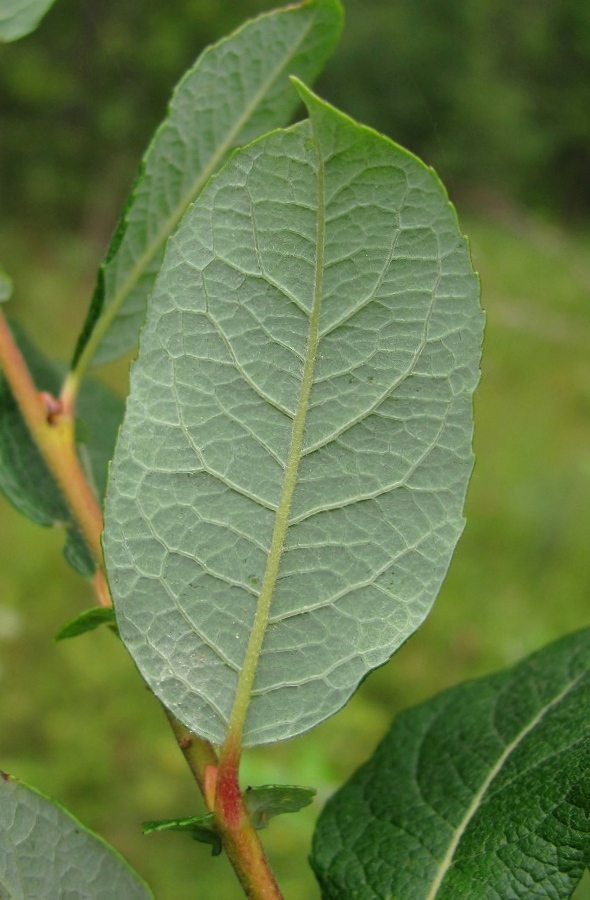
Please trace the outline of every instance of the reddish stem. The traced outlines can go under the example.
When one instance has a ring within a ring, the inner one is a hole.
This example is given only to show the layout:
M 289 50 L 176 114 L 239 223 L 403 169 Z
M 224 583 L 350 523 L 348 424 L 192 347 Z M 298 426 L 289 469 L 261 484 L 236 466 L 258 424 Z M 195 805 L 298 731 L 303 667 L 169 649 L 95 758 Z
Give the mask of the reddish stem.
M 87 542 L 96 563 L 95 588 L 100 603 L 107 606 L 112 603 L 103 568 L 101 537 L 103 523 L 101 506 L 86 477 L 75 449 L 74 414 L 75 391 L 67 379 L 60 399 L 38 390 L 0 309 L 0 361 L 9 385 L 33 438 L 57 482 Z M 282 895 L 267 861 L 257 833 L 252 824 L 240 790 L 238 776 L 240 756 L 240 741 L 229 739 L 224 746 L 220 761 L 212 745 L 192 734 L 169 711 L 165 710 L 180 747 L 210 809 L 214 812 L 216 825 L 228 855 L 247 897 L 251 900 L 282 900 Z
M 83 534 L 97 566 L 101 567 L 103 563 L 101 543 L 102 521 L 102 511 L 96 495 L 88 483 L 75 449 L 74 420 L 72 414 L 64 412 L 59 400 L 37 389 L 20 351 L 17 346 L 4 316 L 0 310 L 0 362 L 12 392 L 33 438 L 58 484 Z
M 247 897 L 251 900 L 283 900 L 281 892 L 268 863 L 258 834 L 253 826 L 240 789 L 238 779 L 240 755 L 240 748 L 228 740 L 222 749 L 217 776 L 215 802 L 215 822 L 222 839 L 224 847 Z

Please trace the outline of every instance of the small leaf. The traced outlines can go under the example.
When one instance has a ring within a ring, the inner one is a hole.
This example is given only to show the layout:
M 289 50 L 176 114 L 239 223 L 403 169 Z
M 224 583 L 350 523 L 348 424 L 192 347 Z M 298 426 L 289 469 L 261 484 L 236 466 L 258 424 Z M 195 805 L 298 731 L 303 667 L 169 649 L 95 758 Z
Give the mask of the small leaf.
M 56 0 L 2 0 L 0 7 L 0 42 L 7 42 L 16 40 L 28 34 L 37 28 L 42 18 Z
M 178 225 L 183 213 L 235 147 L 246 143 L 263 132 L 288 122 L 298 103 L 286 77 L 293 73 L 312 81 L 337 43 L 342 24 L 342 10 L 339 0 L 306 0 L 306 2 L 260 16 L 217 44 L 207 49 L 176 87 L 168 114 L 148 149 L 99 278 L 92 305 L 75 354 L 74 366 L 84 351 L 97 365 L 117 358 L 135 346 L 145 314 L 145 303 L 161 264 L 165 242 Z
M 296 812 L 311 803 L 316 793 L 316 789 L 290 785 L 266 785 L 268 786 L 249 787 L 243 795 L 246 806 L 251 817 L 254 828 L 258 830 L 266 828 L 270 819 L 280 814 Z M 212 845 L 212 855 L 219 855 L 223 849 L 221 839 L 215 829 L 213 813 L 200 816 L 151 821 L 143 824 L 142 830 L 144 834 L 166 830 L 181 831 L 189 833 L 195 840 Z
M 371 900 L 376 897 L 398 897 L 407 900 L 479 900 L 486 898 L 570 898 L 590 860 L 590 633 L 589 629 L 560 639 L 507 671 L 457 686 L 400 715 L 373 756 L 329 802 L 320 817 L 314 839 L 312 861 L 325 900 L 340 900 L 344 897 Z
M 62 628 L 55 637 L 55 641 L 71 638 L 95 629 L 104 624 L 108 625 L 116 631 L 116 624 L 114 610 L 112 607 L 95 607 L 83 612 L 64 626 Z
M 213 825 L 213 814 L 209 813 L 203 816 L 151 821 L 144 823 L 142 828 L 143 834 L 167 830 L 187 832 L 195 841 L 212 845 L 212 856 L 218 856 L 222 851 L 222 842 Z
M 6 301 L 11 297 L 13 289 L 13 284 L 11 279 L 4 271 L 0 269 L 0 302 Z
M 472 393 L 478 381 L 483 321 L 469 250 L 441 184 L 429 168 L 383 136 L 352 121 L 301 87 L 313 120 L 264 137 L 236 153 L 190 209 L 169 245 L 150 303 L 123 424 L 111 468 L 105 513 L 104 552 L 122 639 L 154 692 L 190 730 L 218 745 L 224 742 L 230 719 L 245 715 L 244 745 L 283 740 L 311 728 L 344 705 L 368 671 L 384 663 L 425 618 L 437 594 L 463 526 L 462 509 L 472 465 Z
M 266 828 L 270 819 L 278 815 L 297 812 L 312 802 L 316 792 L 313 788 L 290 785 L 264 785 L 266 786 L 250 787 L 244 793 L 244 801 L 252 820 L 254 827 L 259 830 Z
M 5 898 L 86 898 L 90 900 L 110 900 L 115 897 L 130 900 L 147 900 L 154 897 L 148 887 L 117 852 L 98 836 L 87 829 L 60 805 L 10 776 L 2 774 L 0 778 L 0 897 Z

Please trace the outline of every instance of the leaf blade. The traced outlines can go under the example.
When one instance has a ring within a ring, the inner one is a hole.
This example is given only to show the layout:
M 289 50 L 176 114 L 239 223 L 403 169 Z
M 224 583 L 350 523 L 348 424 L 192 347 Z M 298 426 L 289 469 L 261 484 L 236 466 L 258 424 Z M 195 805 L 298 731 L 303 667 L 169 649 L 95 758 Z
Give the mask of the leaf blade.
M 120 225 L 109 249 L 90 312 L 74 357 L 74 367 L 92 358 L 95 365 L 115 359 L 134 347 L 145 313 L 145 303 L 161 263 L 165 242 L 177 226 L 184 212 L 235 147 L 247 143 L 259 134 L 287 122 L 297 104 L 286 77 L 293 72 L 312 80 L 335 47 L 342 25 L 342 10 L 339 0 L 307 0 L 301 4 L 261 15 L 206 51 L 181 81 L 174 92 L 169 112 L 148 149 Z M 175 169 L 183 174 L 175 178 Z
M 116 623 L 113 607 L 93 607 L 81 613 L 72 620 L 66 623 L 55 636 L 54 640 L 59 641 L 72 638 L 93 630 L 104 624 L 108 625 L 112 629 L 116 631 Z
M 342 896 L 365 898 L 381 895 L 438 900 L 467 897 L 511 896 L 569 897 L 590 861 L 587 822 L 590 797 L 590 734 L 587 711 L 590 700 L 590 629 L 559 640 L 510 669 L 451 689 L 400 715 L 373 756 L 329 802 L 319 819 L 311 859 L 326 900 Z
M 462 527 L 461 509 L 471 468 L 471 394 L 477 382 L 482 323 L 478 285 L 455 215 L 435 175 L 414 157 L 309 95 L 313 123 L 274 133 L 235 154 L 194 205 L 171 243 L 151 301 L 124 423 L 113 463 L 106 507 L 105 557 L 122 637 L 154 691 L 188 727 L 215 743 L 223 743 L 230 725 L 245 721 L 245 744 L 285 739 L 311 727 L 344 704 L 368 670 L 384 662 L 421 622 L 434 599 Z M 325 221 L 325 250 L 317 251 L 320 219 Z
M 98 836 L 87 829 L 60 805 L 10 776 L 0 774 L 0 887 L 4 897 L 72 896 L 105 900 L 110 897 L 125 897 L 131 900 L 153 900 L 153 895 L 147 886 L 116 851 Z

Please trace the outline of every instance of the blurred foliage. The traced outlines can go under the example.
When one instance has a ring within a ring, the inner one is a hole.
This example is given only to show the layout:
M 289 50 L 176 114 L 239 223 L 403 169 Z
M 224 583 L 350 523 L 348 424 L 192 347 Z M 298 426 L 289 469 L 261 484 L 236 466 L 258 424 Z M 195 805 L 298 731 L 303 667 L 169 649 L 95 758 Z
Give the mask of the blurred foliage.
M 590 5 L 582 0 L 526 0 L 518 4 L 501 0 L 344 0 L 348 20 L 343 43 L 320 84 L 321 93 L 352 115 L 394 137 L 433 165 L 454 191 L 473 182 L 499 187 L 529 204 L 568 216 L 588 216 L 590 205 Z M 147 142 L 163 114 L 172 87 L 205 45 L 227 33 L 246 18 L 278 5 L 270 0 L 167 0 L 59 0 L 36 33 L 0 50 L 0 170 L 3 174 L 0 201 L 6 211 L 51 219 L 53 224 L 81 227 L 99 234 L 109 230 Z
M 433 165 L 446 183 L 482 182 L 497 187 L 531 205 L 568 214 L 588 215 L 590 207 L 590 5 L 580 0 L 524 0 L 518 4 L 503 0 L 347 0 L 348 23 L 342 48 L 327 73 L 331 99 L 358 117 L 390 135 Z
M 17 43 L 0 48 L 0 169 L 2 176 L 0 203 L 6 216 L 15 213 L 51 219 L 54 227 L 80 225 L 98 233 L 116 215 L 147 143 L 163 115 L 174 84 L 207 45 L 272 4 L 257 0 L 241 0 L 230 5 L 219 0 L 135 0 L 59 0 L 36 32 Z

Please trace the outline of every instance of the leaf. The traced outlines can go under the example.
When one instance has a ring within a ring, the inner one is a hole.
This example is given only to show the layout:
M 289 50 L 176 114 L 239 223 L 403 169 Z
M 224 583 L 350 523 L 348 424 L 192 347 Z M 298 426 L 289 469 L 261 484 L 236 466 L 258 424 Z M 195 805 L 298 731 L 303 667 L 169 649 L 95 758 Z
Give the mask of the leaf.
M 342 10 L 339 0 L 309 0 L 301 4 L 266 14 L 242 26 L 228 38 L 206 50 L 177 86 L 166 117 L 148 149 L 121 222 L 113 239 L 75 355 L 74 367 L 82 355 L 98 364 L 118 358 L 134 347 L 145 315 L 145 303 L 161 264 L 165 242 L 177 226 L 184 212 L 234 148 L 271 129 L 289 122 L 298 102 L 286 76 L 294 73 L 312 81 L 336 45 L 342 25 Z
M 2 0 L 0 7 L 0 42 L 10 42 L 25 36 L 37 28 L 42 18 L 56 0 Z
M 223 848 L 222 841 L 214 826 L 214 818 L 212 812 L 202 816 L 169 819 L 145 822 L 142 829 L 144 834 L 167 830 L 186 832 L 195 840 L 212 846 L 212 855 L 217 856 L 221 854 Z
M 254 827 L 258 830 L 266 828 L 270 819 L 278 815 L 297 812 L 311 803 L 316 793 L 316 789 L 294 785 L 266 785 L 255 787 L 248 787 L 244 794 L 244 801 L 252 820 Z
M 266 828 L 270 819 L 281 814 L 297 812 L 311 803 L 316 793 L 315 789 L 291 785 L 265 785 L 267 786 L 249 787 L 244 794 L 245 804 L 251 817 L 254 828 L 258 830 Z M 144 834 L 166 830 L 188 832 L 195 840 L 212 845 L 212 856 L 218 856 L 222 850 L 222 841 L 215 828 L 213 812 L 200 816 L 151 821 L 144 823 L 142 830 Z
M 87 829 L 60 805 L 13 778 L 2 773 L 0 779 L 0 896 L 17 900 L 46 897 L 74 897 L 78 900 L 110 900 L 115 897 L 130 900 L 147 900 L 153 896 L 148 887 L 114 849 L 99 837 Z
M 95 629 L 104 624 L 116 630 L 115 614 L 112 607 L 94 607 L 83 612 L 62 627 L 55 637 L 56 641 L 72 638 Z
M 94 570 L 94 563 L 57 484 L 32 438 L 3 374 L 0 371 L 0 489 L 16 508 L 33 521 L 44 526 L 64 525 L 69 529 L 65 552 L 66 558 L 81 574 L 90 575 Z M 94 480 L 98 495 L 102 497 L 106 489 L 107 467 L 113 452 L 118 426 L 122 417 L 123 401 L 109 389 L 94 379 L 87 379 L 82 385 L 78 407 L 84 422 L 84 437 L 87 442 L 80 452 L 87 457 L 87 468 Z M 58 395 L 64 369 L 40 353 L 21 328 L 12 323 L 13 334 L 39 389 Z
M 318 820 L 311 860 L 325 899 L 397 897 L 407 900 L 479 900 L 485 898 L 570 898 L 590 859 L 590 635 L 590 629 L 560 639 L 507 671 L 457 686 L 400 715 L 373 756 L 329 802 Z
M 370 669 L 383 664 L 422 622 L 435 598 L 463 526 L 462 507 L 472 464 L 472 393 L 477 382 L 482 328 L 478 283 L 453 209 L 433 171 L 389 140 L 343 116 L 301 87 L 313 121 L 271 134 L 235 154 L 186 215 L 167 252 L 152 298 L 108 486 L 104 548 L 121 636 L 153 691 L 188 728 L 216 744 L 224 741 L 231 718 L 234 733 L 247 709 L 244 745 L 283 740 L 306 730 L 341 708 Z

